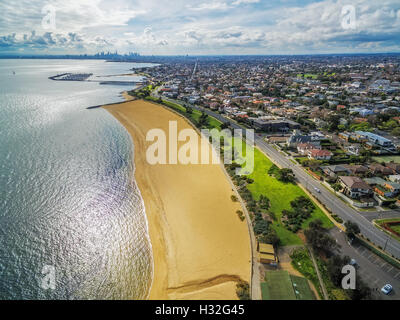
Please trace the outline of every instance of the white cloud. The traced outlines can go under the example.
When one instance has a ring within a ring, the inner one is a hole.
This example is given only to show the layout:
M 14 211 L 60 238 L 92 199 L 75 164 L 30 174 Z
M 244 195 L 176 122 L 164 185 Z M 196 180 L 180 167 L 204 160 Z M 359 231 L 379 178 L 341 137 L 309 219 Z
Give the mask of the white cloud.
M 371 0 L 359 0 L 350 2 L 355 6 L 357 20 L 356 29 L 342 29 L 341 18 L 342 6 L 349 4 L 347 0 L 324 0 L 301 6 L 288 1 L 278 5 L 256 0 L 224 0 L 210 1 L 180 0 L 171 1 L 141 0 L 132 1 L 124 0 L 86 0 L 21 1 L 1 0 L 0 5 L 0 50 L 24 47 L 31 48 L 59 48 L 96 51 L 100 48 L 111 47 L 123 52 L 136 50 L 144 54 L 219 53 L 288 53 L 366 51 L 371 50 L 382 51 L 386 49 L 400 51 L 400 4 L 398 0 L 383 0 L 378 2 Z M 57 29 L 51 33 L 41 28 L 41 8 L 50 2 L 57 10 Z M 31 30 L 37 31 L 32 35 Z

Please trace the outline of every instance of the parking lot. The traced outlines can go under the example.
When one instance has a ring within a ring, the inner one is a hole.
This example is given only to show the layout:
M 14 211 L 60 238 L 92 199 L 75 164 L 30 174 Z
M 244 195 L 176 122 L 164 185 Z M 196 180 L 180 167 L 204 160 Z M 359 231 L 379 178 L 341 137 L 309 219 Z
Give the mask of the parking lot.
M 378 256 L 360 244 L 349 245 L 346 239 L 345 234 L 337 229 L 331 231 L 341 246 L 340 253 L 356 260 L 358 266 L 357 271 L 361 277 L 373 291 L 374 297 L 375 299 L 394 300 L 400 300 L 400 270 L 388 263 Z M 380 289 L 386 284 L 391 284 L 393 287 L 393 292 L 387 296 L 380 292 Z

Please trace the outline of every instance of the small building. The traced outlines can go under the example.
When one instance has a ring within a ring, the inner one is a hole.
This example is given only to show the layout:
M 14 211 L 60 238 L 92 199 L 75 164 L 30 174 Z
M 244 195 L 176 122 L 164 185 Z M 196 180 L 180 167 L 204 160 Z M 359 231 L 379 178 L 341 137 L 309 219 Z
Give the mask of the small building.
M 275 253 L 274 247 L 270 244 L 263 243 L 257 242 L 257 250 L 259 253 L 259 258 L 261 263 L 269 264 L 272 265 L 276 266 L 278 262 L 278 259 Z

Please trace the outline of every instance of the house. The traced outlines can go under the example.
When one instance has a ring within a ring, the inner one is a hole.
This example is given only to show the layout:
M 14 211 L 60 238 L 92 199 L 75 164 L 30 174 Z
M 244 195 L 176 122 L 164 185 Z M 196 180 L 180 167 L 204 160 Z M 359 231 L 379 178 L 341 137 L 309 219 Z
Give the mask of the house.
M 351 198 L 356 199 L 362 197 L 367 197 L 372 195 L 372 188 L 365 182 L 360 178 L 355 176 L 339 176 L 339 181 L 343 188 L 343 193 L 350 197 Z
M 392 169 L 387 167 L 380 164 L 372 164 L 368 166 L 368 167 L 372 174 L 377 175 L 375 174 L 390 175 L 394 172 L 393 171 Z
M 333 153 L 327 150 L 315 149 L 307 150 L 308 156 L 310 159 L 321 160 L 329 160 L 332 158 L 333 154 Z
M 326 175 L 331 177 L 334 178 L 338 176 L 338 175 L 342 175 L 351 173 L 352 172 L 343 166 L 339 165 L 333 165 L 331 166 L 325 166 L 321 167 L 321 168 Z
M 400 192 L 400 184 L 398 183 L 387 181 L 379 177 L 375 177 L 371 178 L 367 178 L 363 180 L 374 188 L 375 193 L 379 194 L 379 195 L 387 198 L 391 198 L 397 196 Z
M 362 148 L 361 147 L 359 144 L 352 144 L 349 146 L 345 147 L 345 148 L 347 152 L 347 154 L 353 155 L 357 155 L 357 156 L 359 155 Z
M 345 167 L 353 174 L 362 174 L 360 175 L 367 173 L 369 169 L 366 167 L 362 165 L 342 165 Z
M 286 132 L 291 129 L 296 129 L 301 128 L 299 124 L 293 121 L 289 120 L 271 120 L 255 119 L 253 122 L 254 127 L 257 129 L 268 132 Z
M 392 141 L 388 139 L 378 135 L 370 132 L 356 131 L 355 130 L 356 135 L 360 137 L 361 138 L 365 138 L 371 143 L 375 145 L 389 149 L 395 149 L 394 145 Z
M 270 244 L 263 243 L 257 242 L 257 250 L 259 253 L 259 258 L 261 263 L 270 264 L 276 266 L 278 262 L 278 259 L 275 253 L 275 251 L 272 245 Z
M 387 182 L 384 185 L 384 187 L 392 192 L 392 198 L 400 193 L 400 184 L 398 183 L 385 181 Z
M 292 135 L 289 138 L 287 142 L 287 145 L 290 147 L 297 147 L 298 144 L 303 143 L 311 143 L 316 146 L 318 146 L 320 145 L 320 141 L 318 139 L 311 135 L 302 135 L 300 131 L 298 130 L 294 130 Z
M 385 166 L 393 170 L 393 174 L 395 171 L 396 173 L 400 173 L 400 164 L 395 163 L 391 162 L 390 163 L 386 163 Z
M 369 185 L 372 187 L 376 186 L 377 185 L 381 185 L 383 186 L 387 181 L 379 177 L 373 177 L 371 178 L 365 178 L 364 181 Z
M 310 143 L 301 143 L 297 145 L 297 147 L 298 153 L 304 155 L 308 153 L 306 152 L 312 149 L 316 149 L 316 146 L 315 146 Z

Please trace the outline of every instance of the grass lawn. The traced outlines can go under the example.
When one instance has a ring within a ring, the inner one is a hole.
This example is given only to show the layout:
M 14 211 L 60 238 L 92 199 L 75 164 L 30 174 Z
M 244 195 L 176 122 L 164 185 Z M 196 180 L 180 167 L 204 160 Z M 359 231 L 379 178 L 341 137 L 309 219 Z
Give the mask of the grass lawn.
M 375 156 L 377 157 L 372 157 L 372 159 L 378 162 L 383 162 L 381 161 L 387 162 L 391 162 L 400 163 L 400 156 Z
M 308 282 L 305 278 L 292 275 L 290 275 L 290 277 L 292 281 L 292 283 L 297 300 L 314 300 L 316 299 L 314 294 L 310 287 Z
M 400 222 L 399 220 L 399 224 L 395 225 L 393 225 L 392 224 L 391 229 L 397 232 L 398 233 L 400 233 Z
M 292 262 L 291 262 L 293 267 L 313 283 L 314 286 L 317 290 L 321 298 L 322 296 L 321 289 L 316 271 L 313 264 L 306 247 L 297 249 L 293 252 L 291 256 Z
M 290 183 L 283 183 L 268 174 L 268 170 L 272 165 L 272 163 L 259 149 L 255 148 L 254 153 L 255 160 L 254 171 L 248 176 L 254 180 L 254 183 L 249 185 L 248 188 L 253 194 L 254 198 L 258 200 L 261 194 L 267 196 L 271 202 L 271 206 L 270 210 L 275 213 L 278 221 L 274 221 L 273 226 L 281 240 L 281 245 L 287 245 L 302 244 L 302 242 L 298 236 L 288 230 L 279 222 L 282 215 L 282 209 L 291 210 L 290 202 L 300 196 L 307 196 L 303 190 L 297 185 Z M 315 203 L 316 208 L 310 218 L 303 222 L 302 227 L 304 229 L 308 227 L 309 223 L 317 218 L 321 219 L 323 221 L 324 227 L 329 228 L 333 227 L 333 223 L 329 219 Z
M 280 271 L 267 271 L 265 278 L 266 282 L 261 284 L 262 296 L 263 300 L 297 300 L 296 295 L 293 289 L 292 281 L 288 272 L 279 270 Z

